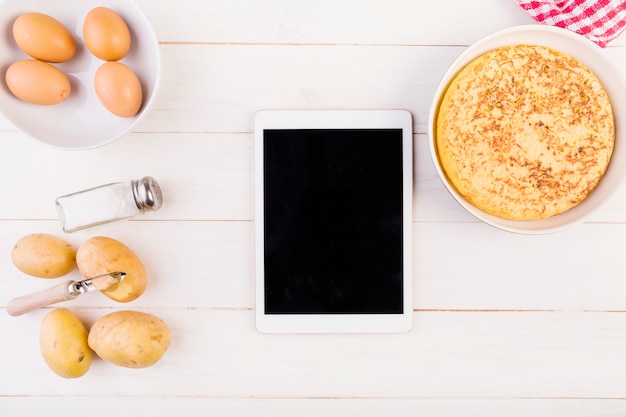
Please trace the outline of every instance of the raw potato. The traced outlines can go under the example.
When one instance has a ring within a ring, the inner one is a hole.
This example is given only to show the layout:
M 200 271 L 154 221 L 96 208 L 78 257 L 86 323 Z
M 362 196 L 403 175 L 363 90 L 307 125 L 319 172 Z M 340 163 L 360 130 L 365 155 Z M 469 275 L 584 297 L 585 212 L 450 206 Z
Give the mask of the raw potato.
M 144 291 L 148 282 L 144 266 L 134 252 L 122 243 L 112 238 L 98 236 L 89 239 L 80 246 L 76 254 L 76 261 L 81 272 L 86 278 L 92 277 L 115 271 L 125 272 L 126 276 L 121 283 L 101 292 L 106 296 L 118 302 L 127 302 L 137 299 Z
M 163 356 L 170 344 L 170 333 L 166 324 L 156 316 L 147 313 L 132 311 L 118 311 L 102 317 L 95 322 L 91 328 L 88 338 L 88 343 L 98 356 L 111 363 L 120 366 L 130 368 L 145 368 L 153 365 Z
M 14 246 L 12 251 L 11 258 L 15 266 L 21 271 L 29 275 L 42 278 L 55 278 L 63 276 L 69 273 L 75 267 L 76 252 L 70 243 L 56 236 L 42 233 L 37 233 L 24 236 Z
M 65 378 L 75 378 L 83 376 L 89 369 L 92 362 L 92 352 L 88 345 L 88 332 L 83 323 L 69 310 L 65 308 L 59 308 L 52 311 L 45 316 L 42 323 L 40 333 L 40 349 L 43 357 L 48 366 L 58 375 Z

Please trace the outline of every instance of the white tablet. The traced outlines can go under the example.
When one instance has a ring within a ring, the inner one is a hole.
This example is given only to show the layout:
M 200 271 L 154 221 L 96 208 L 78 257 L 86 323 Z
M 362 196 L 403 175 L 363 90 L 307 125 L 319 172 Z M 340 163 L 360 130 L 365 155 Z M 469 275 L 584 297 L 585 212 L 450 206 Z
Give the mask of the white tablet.
M 263 333 L 396 333 L 410 331 L 412 324 L 412 120 L 409 112 L 401 110 L 335 111 L 260 111 L 255 117 L 255 224 L 256 328 Z

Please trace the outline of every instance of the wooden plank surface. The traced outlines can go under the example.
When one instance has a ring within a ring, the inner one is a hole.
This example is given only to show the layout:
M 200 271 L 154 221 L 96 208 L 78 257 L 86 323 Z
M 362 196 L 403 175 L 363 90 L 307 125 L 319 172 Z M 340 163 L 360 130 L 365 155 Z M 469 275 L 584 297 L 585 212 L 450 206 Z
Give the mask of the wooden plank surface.
M 445 190 L 434 169 L 428 149 L 427 118 L 436 86 L 448 66 L 468 45 L 497 30 L 534 21 L 511 0 L 441 1 L 381 0 L 247 0 L 175 1 L 137 0 L 159 38 L 163 70 L 160 94 L 150 114 L 133 131 L 112 144 L 91 151 L 72 152 L 45 147 L 22 135 L 0 114 L 0 335 L 0 411 L 5 415 L 90 416 L 238 416 L 349 415 L 372 416 L 547 416 L 590 417 L 626 415 L 626 231 L 626 190 L 622 187 L 611 201 L 581 224 L 559 233 L 535 236 L 516 235 L 486 226 L 464 211 Z M 401 335 L 261 335 L 254 330 L 253 113 L 267 108 L 403 108 L 413 113 L 415 129 L 414 242 L 414 329 Z M 9 259 L 12 246 L 22 236 L 36 231 L 62 236 L 76 247 L 91 236 L 104 235 L 122 240 L 143 259 L 150 277 L 145 295 L 128 304 L 119 304 L 99 294 L 87 294 L 68 304 L 88 325 L 109 312 L 128 308 L 150 312 L 166 320 L 172 332 L 172 345 L 160 363 L 143 370 L 123 369 L 96 359 L 88 375 L 76 380 L 60 379 L 47 368 L 38 350 L 39 323 L 49 308 L 12 318 L 4 310 L 10 298 L 41 289 L 59 281 L 30 278 L 17 271 Z M 163 186 L 166 202 L 162 209 L 133 220 L 63 236 L 53 202 L 56 196 L 107 182 L 127 180 L 145 175 L 155 176 Z M 618 68 L 626 68 L 626 37 L 622 36 L 604 51 Z

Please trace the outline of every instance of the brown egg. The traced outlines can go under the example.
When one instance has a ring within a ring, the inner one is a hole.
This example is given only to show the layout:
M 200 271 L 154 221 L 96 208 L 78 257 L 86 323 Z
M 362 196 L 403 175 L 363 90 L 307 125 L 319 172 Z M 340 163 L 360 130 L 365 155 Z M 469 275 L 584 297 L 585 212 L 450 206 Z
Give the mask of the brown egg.
M 42 61 L 30 59 L 25 59 L 13 63 L 7 70 L 5 75 L 6 83 L 10 91 L 18 98 L 29 103 L 43 105 L 50 105 L 60 103 L 67 99 L 71 92 L 71 85 L 69 79 L 61 70 L 50 64 Z
M 49 62 L 63 62 L 68 60 L 73 57 L 76 51 L 76 47 L 74 39 L 68 30 L 59 21 L 48 15 L 41 13 L 27 13 L 18 17 L 13 24 L 12 28 L 13 36 L 18 46 L 27 54 L 36 59 Z
M 94 80 L 94 85 L 97 96 L 104 106 L 112 113 L 120 117 L 134 117 L 139 111 L 143 101 L 141 84 L 138 78 L 131 68 L 120 62 L 114 61 L 103 63 L 96 72 Z
M 105 7 L 98 7 L 91 10 L 87 15 L 83 24 L 83 36 L 87 49 L 95 56 L 103 60 L 111 61 L 119 60 L 126 56 L 131 46 L 131 37 L 129 29 L 126 23 L 122 17 L 114 11 Z

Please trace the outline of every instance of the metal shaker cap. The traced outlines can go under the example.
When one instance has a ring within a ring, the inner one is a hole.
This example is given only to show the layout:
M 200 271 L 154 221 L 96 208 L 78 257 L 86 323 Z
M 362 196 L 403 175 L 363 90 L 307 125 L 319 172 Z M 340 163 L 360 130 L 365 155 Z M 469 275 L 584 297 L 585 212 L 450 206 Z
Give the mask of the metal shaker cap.
M 156 211 L 162 206 L 163 200 L 162 193 L 159 185 L 155 179 L 149 176 L 146 176 L 139 180 L 131 180 L 131 186 L 133 195 L 136 205 L 140 212 L 151 211 Z

